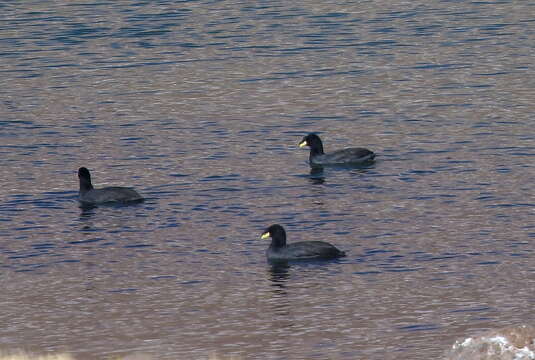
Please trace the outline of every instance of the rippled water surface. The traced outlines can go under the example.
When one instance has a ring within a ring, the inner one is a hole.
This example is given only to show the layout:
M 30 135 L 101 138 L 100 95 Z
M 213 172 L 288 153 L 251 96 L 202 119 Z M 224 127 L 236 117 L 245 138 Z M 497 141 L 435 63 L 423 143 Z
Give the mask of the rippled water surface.
M 534 322 L 534 267 L 535 87 L 535 5 L 528 1 L 310 1 L 306 2 L 186 1 L 103 1 L 96 2 L 38 1 L 0 3 L 0 175 L 1 348 L 70 352 L 81 360 L 142 353 L 158 359 L 201 359 L 212 353 L 248 359 L 439 359 L 455 340 L 475 331 Z M 264 255 L 269 242 L 258 237 L 273 222 L 285 225 L 289 241 L 326 239 L 349 254 L 339 261 L 269 266 Z M 326 168 L 320 173 L 310 171 L 307 152 L 296 145 L 307 132 L 321 133 L 326 150 L 352 146 L 368 147 L 378 154 L 376 163 L 362 168 Z M 143 204 L 80 209 L 76 171 L 81 165 L 91 169 L 95 186 L 132 185 L 148 198 Z

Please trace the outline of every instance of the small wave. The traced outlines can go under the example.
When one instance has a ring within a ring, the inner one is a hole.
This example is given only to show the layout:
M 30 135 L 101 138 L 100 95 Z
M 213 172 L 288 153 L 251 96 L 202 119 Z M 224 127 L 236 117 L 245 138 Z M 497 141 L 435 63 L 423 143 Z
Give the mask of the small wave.
M 37 354 L 21 350 L 8 351 L 4 351 L 0 350 L 0 360 L 76 360 L 76 358 L 67 353 L 45 354 Z M 146 354 L 131 354 L 123 357 L 113 357 L 113 359 L 120 360 L 154 360 L 153 356 Z M 209 360 L 240 360 L 241 358 L 236 356 L 232 356 L 226 357 L 218 355 L 216 352 L 210 352 L 207 359 Z M 206 359 L 204 356 L 203 359 Z
M 489 331 L 474 337 L 469 337 L 463 340 L 457 340 L 445 358 L 445 360 L 528 360 L 535 359 L 535 328 L 527 325 L 522 325 L 518 326 L 512 326 L 496 330 Z
M 74 360 L 74 358 L 67 354 L 53 354 L 39 355 L 30 353 L 25 351 L 18 350 L 16 351 L 8 352 L 4 352 L 0 351 L 0 360 Z

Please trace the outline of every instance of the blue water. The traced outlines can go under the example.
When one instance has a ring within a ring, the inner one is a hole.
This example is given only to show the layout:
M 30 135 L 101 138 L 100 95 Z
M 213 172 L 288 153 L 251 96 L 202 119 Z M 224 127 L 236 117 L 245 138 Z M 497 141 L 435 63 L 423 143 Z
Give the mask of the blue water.
M 68 352 L 81 360 L 141 353 L 156 359 L 204 358 L 211 354 L 263 359 L 425 359 L 436 358 L 467 333 L 533 321 L 531 289 L 533 285 L 532 240 L 535 236 L 533 187 L 535 146 L 533 123 L 534 83 L 530 81 L 535 48 L 533 3 L 512 1 L 314 2 L 303 4 L 228 1 L 64 2 L 2 3 L 0 27 L 0 176 L 0 261 L 2 289 L 0 348 Z M 266 241 L 258 237 L 273 222 L 286 226 L 288 241 L 327 240 L 349 254 L 334 262 L 311 262 L 274 268 L 265 261 Z M 307 152 L 296 145 L 309 131 L 321 134 L 326 151 L 352 146 L 364 146 L 378 153 L 376 162 L 368 166 L 309 169 Z M 81 209 L 77 201 L 79 166 L 90 168 L 95 186 L 133 186 L 148 199 L 142 204 Z

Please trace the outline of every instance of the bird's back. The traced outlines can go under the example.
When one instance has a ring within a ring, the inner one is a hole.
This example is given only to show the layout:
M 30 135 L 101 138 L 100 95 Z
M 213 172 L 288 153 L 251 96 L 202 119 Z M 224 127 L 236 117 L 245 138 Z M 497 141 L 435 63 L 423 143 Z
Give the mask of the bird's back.
M 299 242 L 293 243 L 279 249 L 274 249 L 270 247 L 267 251 L 268 258 L 272 260 L 289 260 L 312 259 L 331 259 L 345 256 L 345 253 L 329 243 L 321 241 L 303 241 Z
M 333 164 L 342 164 L 361 163 L 375 159 L 375 153 L 365 148 L 347 148 L 328 153 L 314 156 L 311 160 L 314 164 L 322 165 Z
M 109 187 L 98 189 L 92 189 L 84 193 L 80 193 L 80 201 L 87 203 L 92 203 L 94 204 L 112 202 L 134 202 L 143 200 L 143 197 L 136 191 L 132 188 L 126 187 L 113 186 L 115 187 Z

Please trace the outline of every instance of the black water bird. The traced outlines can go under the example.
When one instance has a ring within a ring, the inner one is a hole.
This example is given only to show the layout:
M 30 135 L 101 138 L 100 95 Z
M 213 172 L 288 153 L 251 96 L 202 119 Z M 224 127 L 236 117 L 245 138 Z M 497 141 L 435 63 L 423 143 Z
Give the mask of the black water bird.
M 113 202 L 127 203 L 128 202 L 139 202 L 144 200 L 142 196 L 137 191 L 132 188 L 126 187 L 120 187 L 116 186 L 112 187 L 106 187 L 99 189 L 94 188 L 91 182 L 91 176 L 89 170 L 82 166 L 78 171 L 79 185 L 80 186 L 79 193 L 79 201 L 84 204 L 99 204 Z
M 326 154 L 324 151 L 322 142 L 319 136 L 315 134 L 308 134 L 298 143 L 299 147 L 310 146 L 310 154 L 309 159 L 310 165 L 342 165 L 361 164 L 372 161 L 375 157 L 375 153 L 365 148 L 348 148 L 334 151 Z
M 321 259 L 333 259 L 345 256 L 345 253 L 329 243 L 321 241 L 304 241 L 287 244 L 286 241 L 286 233 L 283 227 L 278 224 L 274 224 L 266 229 L 261 236 L 262 240 L 271 237 L 271 243 L 266 252 L 267 260 L 272 261 L 308 260 Z

